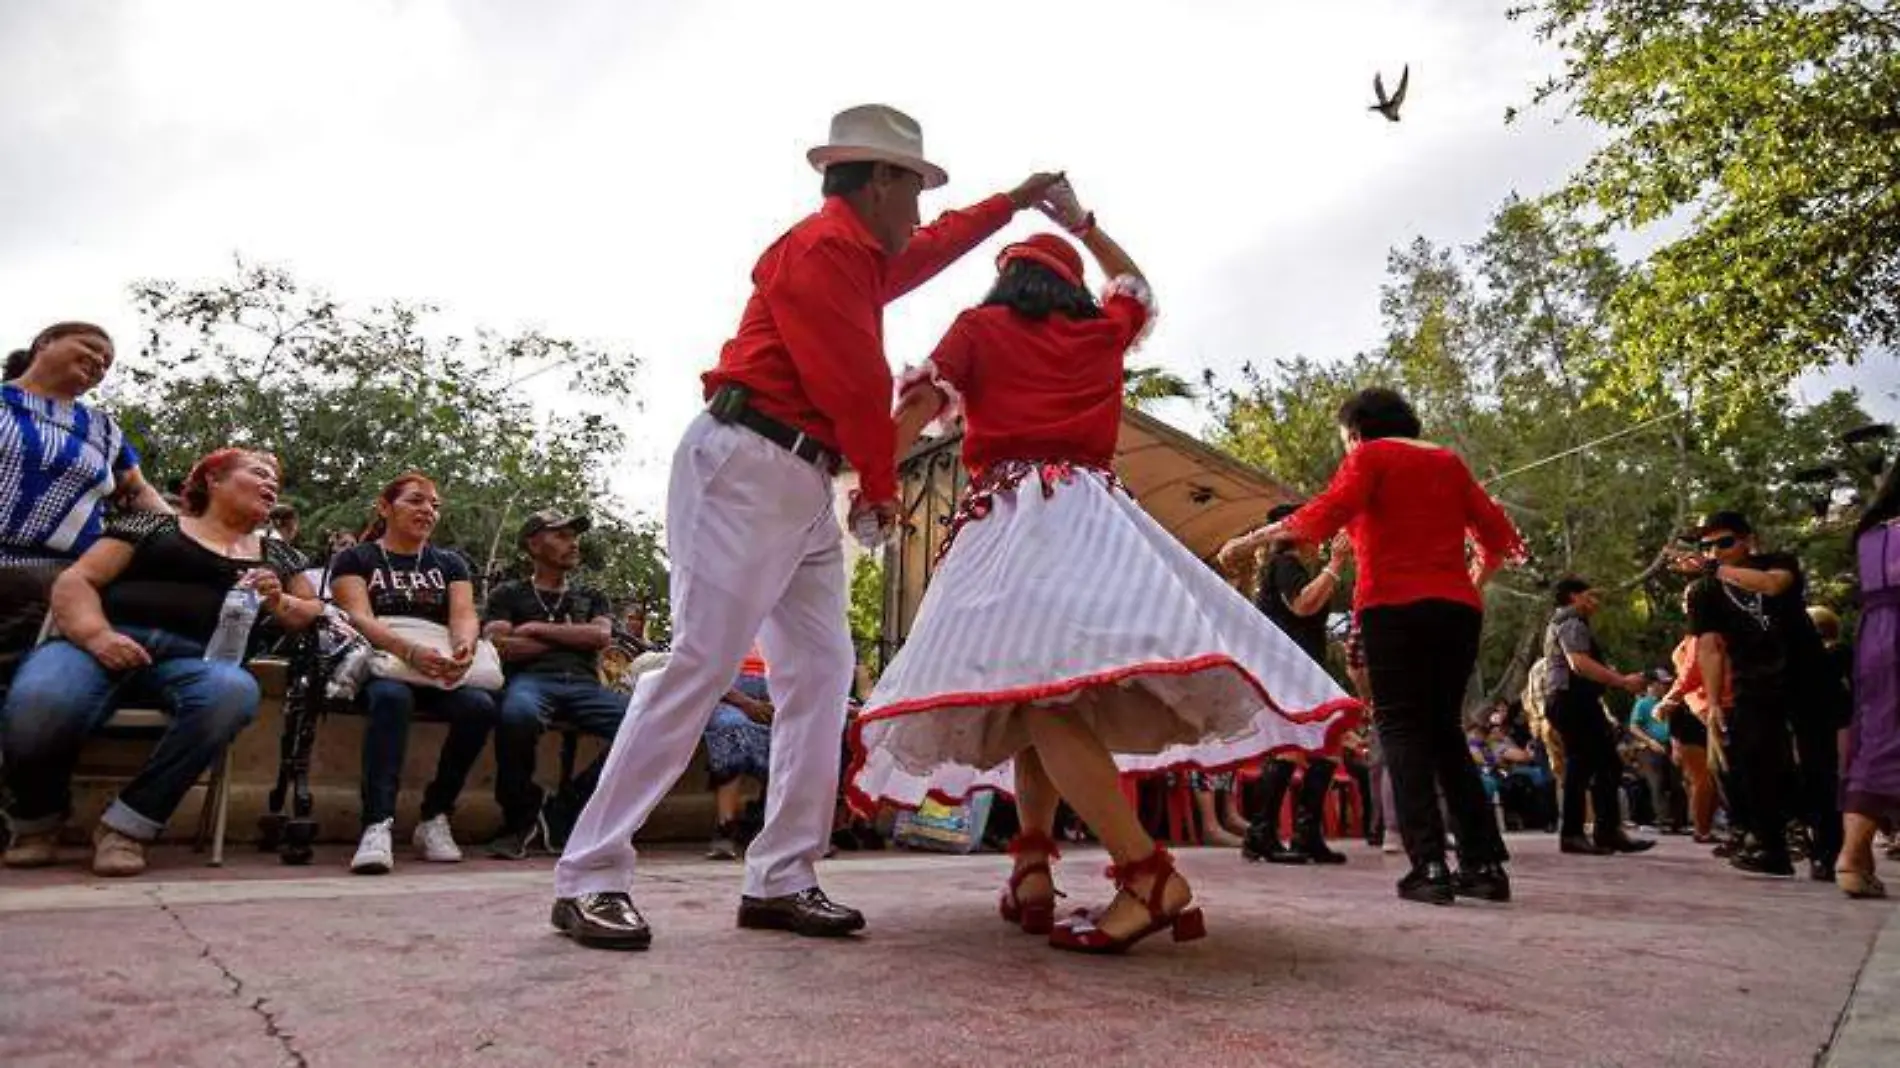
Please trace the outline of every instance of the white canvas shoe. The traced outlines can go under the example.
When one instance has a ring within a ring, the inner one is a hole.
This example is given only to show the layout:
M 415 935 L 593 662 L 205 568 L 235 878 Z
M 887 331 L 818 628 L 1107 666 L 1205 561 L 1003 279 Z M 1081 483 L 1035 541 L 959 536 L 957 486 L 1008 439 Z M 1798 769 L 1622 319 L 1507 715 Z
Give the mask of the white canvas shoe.
M 438 815 L 416 826 L 413 838 L 413 844 L 419 856 L 425 861 L 440 863 L 460 863 L 463 859 L 463 854 L 454 838 L 446 815 Z
M 393 870 L 393 858 L 392 837 L 393 820 L 386 819 L 365 828 L 350 866 L 350 871 L 355 874 L 374 875 L 386 874 Z

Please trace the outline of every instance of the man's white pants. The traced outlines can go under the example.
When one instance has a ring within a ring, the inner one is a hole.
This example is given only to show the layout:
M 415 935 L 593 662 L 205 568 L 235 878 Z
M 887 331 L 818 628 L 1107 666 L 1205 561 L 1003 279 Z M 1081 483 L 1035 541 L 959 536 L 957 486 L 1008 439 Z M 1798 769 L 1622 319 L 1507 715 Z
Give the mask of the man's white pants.
M 685 771 L 720 698 L 729 690 L 755 637 L 769 665 L 769 683 L 775 707 L 764 827 L 748 848 L 743 893 L 757 897 L 779 897 L 817 886 L 815 866 L 828 842 L 837 792 L 842 736 L 855 659 L 846 621 L 846 588 L 840 535 L 829 476 L 762 437 L 702 414 L 687 431 L 674 457 L 666 511 L 674 647 L 666 667 L 641 678 L 593 794 L 571 835 L 556 871 L 556 895 L 629 891 L 636 863 L 631 838 Z

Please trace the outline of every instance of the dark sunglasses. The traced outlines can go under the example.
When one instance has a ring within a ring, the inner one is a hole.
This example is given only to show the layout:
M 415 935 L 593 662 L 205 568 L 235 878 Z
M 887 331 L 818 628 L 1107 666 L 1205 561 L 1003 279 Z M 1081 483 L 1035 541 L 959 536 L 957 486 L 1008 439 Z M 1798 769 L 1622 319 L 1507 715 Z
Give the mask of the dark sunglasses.
M 1725 535 L 1714 539 L 1703 540 L 1698 543 L 1700 550 L 1705 553 L 1712 551 L 1724 551 L 1734 548 L 1739 542 L 1739 537 L 1734 535 Z

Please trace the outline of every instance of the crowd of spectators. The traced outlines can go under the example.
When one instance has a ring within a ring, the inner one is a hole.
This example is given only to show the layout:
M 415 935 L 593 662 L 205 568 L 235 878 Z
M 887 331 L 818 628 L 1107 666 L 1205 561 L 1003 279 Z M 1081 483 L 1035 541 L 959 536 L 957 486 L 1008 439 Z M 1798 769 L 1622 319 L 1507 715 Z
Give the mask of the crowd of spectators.
M 369 874 L 394 867 L 393 823 L 411 720 L 419 713 L 449 724 L 412 841 L 424 861 L 460 860 L 451 822 L 455 804 L 491 733 L 496 737 L 497 799 L 506 820 L 490 852 L 519 857 L 537 845 L 557 846 L 599 774 L 596 765 L 553 796 L 534 783 L 535 744 L 546 725 L 570 723 L 581 732 L 611 738 L 627 698 L 602 684 L 597 657 L 612 638 L 615 612 L 599 592 L 569 587 L 586 518 L 536 512 L 520 530 L 521 547 L 534 565 L 529 579 L 502 584 L 479 606 L 467 559 L 431 542 L 444 501 L 423 472 L 404 473 L 379 493 L 368 530 L 328 532 L 315 564 L 296 548 L 303 533 L 296 509 L 278 498 L 282 473 L 274 456 L 252 450 L 225 448 L 200 459 L 173 494 L 161 495 L 142 475 L 138 452 L 114 418 L 84 400 L 108 375 L 115 353 L 109 335 L 88 323 L 51 326 L 8 359 L 0 402 L 0 602 L 0 764 L 6 777 L 7 867 L 51 865 L 72 804 L 70 782 L 82 745 L 123 706 L 155 707 L 168 715 L 164 734 L 92 832 L 94 872 L 126 876 L 144 870 L 144 851 L 219 754 L 258 712 L 261 688 L 243 662 L 289 633 L 305 629 L 332 603 L 376 650 L 357 708 L 365 717 L 361 783 L 362 835 L 350 868 Z
M 600 775 L 603 757 L 555 790 L 535 782 L 537 743 L 551 726 L 611 740 L 627 710 L 625 687 L 610 686 L 603 653 L 627 654 L 617 635 L 645 629 L 643 609 L 619 617 L 604 593 L 573 583 L 588 518 L 553 510 L 532 513 L 517 534 L 529 573 L 496 585 L 481 604 L 469 561 L 431 541 L 445 501 L 426 473 L 409 471 L 382 488 L 365 531 L 326 530 L 313 560 L 300 553 L 301 519 L 278 495 L 283 472 L 270 454 L 228 447 L 201 458 L 174 494 L 162 495 L 142 476 L 138 453 L 115 420 L 85 401 L 113 366 L 111 338 L 87 323 L 50 326 L 9 360 L 0 401 L 0 543 L 0 760 L 7 790 L 8 867 L 50 865 L 72 802 L 70 782 L 82 745 L 123 705 L 159 706 L 170 723 L 148 758 L 92 829 L 94 871 L 130 876 L 192 786 L 257 712 L 261 694 L 244 656 L 311 624 L 332 604 L 376 651 L 356 710 L 364 716 L 360 837 L 350 870 L 381 874 L 395 867 L 394 822 L 411 721 L 420 714 L 448 725 L 411 839 L 417 857 L 442 863 L 462 859 L 452 817 L 471 770 L 493 734 L 502 829 L 488 850 L 502 859 L 560 847 Z M 1900 514 L 1900 491 L 1889 476 L 1856 532 L 1863 589 L 1860 659 L 1833 610 L 1809 604 L 1800 561 L 1764 548 L 1745 515 L 1718 511 L 1699 524 L 1674 567 L 1690 579 L 1682 601 L 1688 625 L 1668 665 L 1635 672 L 1615 668 L 1591 626 L 1604 596 L 1580 577 L 1556 582 L 1552 614 L 1519 702 L 1485 704 L 1465 717 L 1464 743 L 1483 795 L 1459 796 L 1454 818 L 1486 864 L 1497 849 L 1489 828 L 1555 830 L 1563 853 L 1638 853 L 1654 843 L 1631 829 L 1690 834 L 1743 871 L 1787 877 L 1804 858 L 1814 880 L 1837 880 L 1852 897 L 1881 895 L 1872 852 L 1900 808 L 1900 752 L 1893 633 L 1900 630 L 1900 564 L 1887 539 Z M 1245 830 L 1248 856 L 1290 863 L 1341 862 L 1321 833 L 1330 793 L 1354 800 L 1369 843 L 1380 843 L 1393 827 L 1392 784 L 1376 731 L 1362 731 L 1333 760 L 1268 761 L 1255 794 L 1228 777 L 1197 779 L 1201 818 L 1211 838 Z M 704 739 L 717 806 L 710 855 L 733 858 L 743 851 L 769 777 L 772 704 L 764 661 L 755 648 L 707 727 Z M 1332 653 L 1326 624 L 1349 552 L 1342 537 L 1323 558 L 1317 541 L 1286 537 L 1257 559 L 1259 606 L 1318 660 Z M 1370 706 L 1390 714 L 1394 700 L 1377 701 L 1357 628 L 1345 640 L 1345 672 Z M 1406 782 L 1415 793 L 1450 773 L 1418 750 Z M 234 603 L 254 614 L 235 655 L 222 650 Z M 1441 823 L 1415 813 L 1417 843 L 1433 861 Z M 868 837 L 862 819 L 839 810 L 840 839 L 853 849 Z M 1280 840 L 1282 802 L 1294 795 L 1291 840 Z

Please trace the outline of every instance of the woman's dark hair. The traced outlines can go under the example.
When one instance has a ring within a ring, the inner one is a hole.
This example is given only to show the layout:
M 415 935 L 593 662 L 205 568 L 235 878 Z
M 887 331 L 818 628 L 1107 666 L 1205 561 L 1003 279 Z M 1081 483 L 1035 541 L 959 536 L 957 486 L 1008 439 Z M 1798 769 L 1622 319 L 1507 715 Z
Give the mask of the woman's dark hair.
M 31 366 L 38 353 L 49 344 L 61 338 L 77 334 L 90 334 L 110 342 L 110 335 L 102 328 L 94 324 L 80 321 L 68 321 L 54 324 L 40 331 L 33 339 L 27 348 L 11 352 L 6 358 L 4 372 L 0 374 L 0 380 L 9 381 L 23 376 Z
M 406 487 L 412 484 L 423 485 L 430 493 L 440 493 L 434 481 L 421 471 L 410 470 L 400 474 L 380 491 L 377 499 L 387 505 L 393 505 L 401 496 Z M 381 538 L 387 529 L 387 520 L 378 512 L 373 515 L 369 524 L 359 536 L 359 541 L 369 541 Z
M 1577 597 L 1591 589 L 1591 585 L 1581 577 L 1567 576 L 1558 581 L 1553 588 L 1554 602 L 1557 607 L 1568 607 Z
M 1002 306 L 1033 320 L 1042 320 L 1052 313 L 1058 313 L 1070 318 L 1090 319 L 1103 317 L 1102 311 L 1086 288 L 1070 283 L 1045 266 L 1030 259 L 1013 259 L 1004 267 L 992 289 L 983 301 L 983 306 Z
M 1900 515 L 1900 464 L 1889 468 L 1879 485 L 1872 499 L 1865 507 L 1855 529 L 1855 539 L 1868 530 Z
M 826 197 L 846 195 L 857 192 L 869 185 L 875 172 L 876 163 L 871 160 L 830 164 L 823 172 L 822 195 Z
M 1269 525 L 1277 523 L 1292 516 L 1299 511 L 1301 505 L 1293 503 L 1282 503 L 1273 507 L 1267 514 L 1266 521 Z M 1296 550 L 1299 542 L 1289 537 L 1274 540 L 1268 547 L 1269 551 L 1276 554 Z
M 1385 438 L 1416 438 L 1422 436 L 1422 426 L 1415 411 L 1402 395 L 1391 389 L 1374 387 L 1360 391 L 1344 402 L 1338 412 L 1338 423 L 1356 434 L 1363 442 Z

